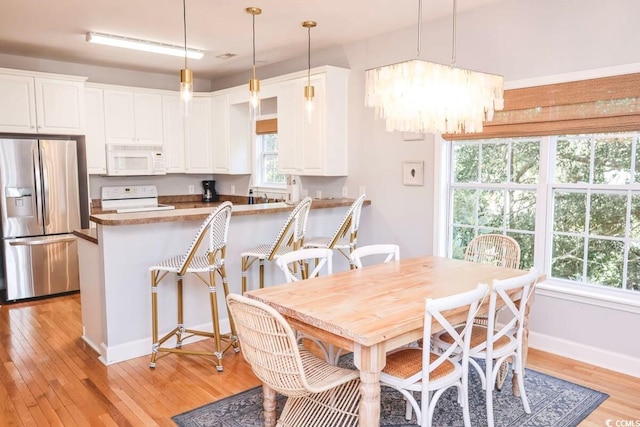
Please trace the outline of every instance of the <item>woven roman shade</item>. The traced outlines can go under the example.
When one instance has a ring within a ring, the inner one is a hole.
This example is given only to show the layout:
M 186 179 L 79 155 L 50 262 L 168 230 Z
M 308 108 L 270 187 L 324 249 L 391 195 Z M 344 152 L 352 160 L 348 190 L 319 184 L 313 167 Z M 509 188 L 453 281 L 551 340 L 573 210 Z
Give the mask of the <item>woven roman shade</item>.
M 265 120 L 260 120 L 256 121 L 256 135 L 268 134 L 272 134 L 277 133 L 277 119 L 267 119 Z
M 509 90 L 504 91 L 504 110 L 495 112 L 493 121 L 483 123 L 483 131 L 479 133 L 446 134 L 442 137 L 447 140 L 457 140 L 480 139 L 509 137 L 611 132 L 640 130 L 640 73 L 622 75 Z

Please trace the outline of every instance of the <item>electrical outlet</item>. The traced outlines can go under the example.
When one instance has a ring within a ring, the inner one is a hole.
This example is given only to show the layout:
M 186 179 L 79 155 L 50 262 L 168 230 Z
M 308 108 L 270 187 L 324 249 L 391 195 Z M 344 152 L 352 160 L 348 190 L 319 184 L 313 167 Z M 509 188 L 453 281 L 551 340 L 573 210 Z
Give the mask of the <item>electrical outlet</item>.
M 231 195 L 235 195 L 236 194 L 236 190 L 235 185 L 231 185 L 230 190 Z
M 343 198 L 347 198 L 348 196 L 348 190 L 347 186 L 343 186 L 342 189 L 342 196 Z
M 316 199 L 321 199 L 322 197 L 322 192 L 321 190 L 317 190 L 316 193 Z
M 364 194 L 366 194 L 365 187 L 366 186 L 360 186 L 359 189 L 359 194 L 360 196 Z
M 195 189 L 194 185 L 189 185 L 188 188 L 188 194 L 193 194 L 195 193 Z

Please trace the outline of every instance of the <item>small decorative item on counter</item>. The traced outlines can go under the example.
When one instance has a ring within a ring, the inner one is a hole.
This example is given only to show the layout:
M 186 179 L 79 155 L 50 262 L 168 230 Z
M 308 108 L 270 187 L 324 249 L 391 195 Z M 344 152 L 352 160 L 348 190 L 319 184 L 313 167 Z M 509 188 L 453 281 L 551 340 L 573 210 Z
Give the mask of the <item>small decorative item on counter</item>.
M 249 191 L 248 204 L 253 205 L 255 203 L 254 198 L 253 191 L 251 188 Z

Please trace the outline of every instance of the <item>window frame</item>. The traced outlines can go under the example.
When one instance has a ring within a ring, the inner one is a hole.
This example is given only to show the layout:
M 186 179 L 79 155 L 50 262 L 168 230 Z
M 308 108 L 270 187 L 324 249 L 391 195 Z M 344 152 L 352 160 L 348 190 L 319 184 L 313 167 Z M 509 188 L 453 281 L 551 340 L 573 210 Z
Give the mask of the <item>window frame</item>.
M 252 181 L 254 193 L 260 193 L 267 192 L 273 195 L 282 195 L 286 194 L 286 181 L 282 184 L 264 183 L 264 165 L 263 136 L 264 134 L 257 134 L 253 132 L 254 153 L 253 172 Z M 277 115 L 273 114 L 260 116 L 260 120 L 277 119 Z
M 552 201 L 554 188 L 569 188 L 572 184 L 555 183 L 552 181 L 553 173 L 552 156 L 556 155 L 554 150 L 555 136 L 540 137 L 540 165 L 536 196 L 535 238 L 534 266 L 544 272 L 545 280 L 537 284 L 537 293 L 574 302 L 580 302 L 640 314 L 640 292 L 631 291 L 598 285 L 575 282 L 551 277 L 550 273 L 552 252 L 551 248 L 552 242 L 551 238 L 553 230 L 552 223 L 553 213 L 547 208 Z M 434 254 L 448 257 L 452 255 L 450 216 L 452 215 L 453 203 L 451 192 L 454 187 L 450 186 L 454 172 L 452 168 L 453 152 L 453 144 L 440 138 L 435 145 L 435 157 L 442 159 L 436 165 L 435 177 L 434 208 L 438 213 L 434 226 Z M 486 184 L 469 183 L 460 185 L 454 188 L 471 188 L 486 187 Z M 628 191 L 640 191 L 640 184 L 632 184 Z M 600 185 L 599 189 L 607 188 L 620 190 L 620 186 Z M 505 184 L 500 187 L 509 189 L 509 185 Z

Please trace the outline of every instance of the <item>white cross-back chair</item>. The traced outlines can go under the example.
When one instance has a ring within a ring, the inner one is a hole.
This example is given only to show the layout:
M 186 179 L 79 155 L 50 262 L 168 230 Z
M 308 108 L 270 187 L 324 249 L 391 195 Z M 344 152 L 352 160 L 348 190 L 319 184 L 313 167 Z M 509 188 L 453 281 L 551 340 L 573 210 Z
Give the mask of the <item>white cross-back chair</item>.
M 375 244 L 371 245 L 363 246 L 354 250 L 350 255 L 352 264 L 357 268 L 363 268 L 362 258 L 369 257 L 377 261 L 381 259 L 383 263 L 401 259 L 400 258 L 400 249 L 398 245 L 392 244 Z
M 254 373 L 268 388 L 288 397 L 276 426 L 281 427 L 337 426 L 344 427 L 354 427 L 358 425 L 358 417 L 360 394 L 359 371 L 334 366 L 319 358 L 298 344 L 294 331 L 286 321 L 277 311 L 265 304 L 247 297 L 231 294 L 227 298 L 230 311 L 235 321 L 244 357 L 251 366 Z M 265 387 L 264 394 L 266 399 L 275 398 Z M 275 407 L 275 400 L 271 402 Z
M 357 246 L 357 238 L 360 222 L 361 210 L 366 196 L 362 194 L 351 204 L 338 227 L 331 237 L 318 236 L 307 239 L 304 244 L 304 248 L 325 248 L 338 250 L 343 255 L 350 261 L 350 269 L 355 267 L 351 264 L 350 255 Z
M 241 253 L 242 263 L 242 292 L 244 293 L 247 289 L 247 277 L 248 271 L 255 261 L 258 261 L 259 267 L 259 287 L 264 288 L 264 265 L 265 261 L 274 261 L 280 256 L 292 250 L 302 248 L 304 241 L 310 207 L 312 202 L 311 197 L 306 197 L 294 208 L 280 230 L 274 241 L 269 244 L 262 244 L 246 250 Z
M 332 274 L 332 264 L 333 250 L 325 248 L 311 248 L 309 249 L 301 249 L 284 254 L 276 260 L 276 264 L 283 272 L 288 283 L 299 282 L 316 277 L 322 273 L 327 274 Z M 330 344 L 326 344 L 314 337 L 298 332 L 298 339 L 300 343 L 304 339 L 314 342 L 322 352 L 326 361 L 332 364 L 336 365 L 341 354 L 341 349 L 337 348 Z M 313 270 L 309 271 L 311 265 L 315 266 Z M 304 282 L 300 284 L 304 287 Z
M 418 424 L 423 427 L 431 426 L 434 410 L 441 395 L 450 387 L 456 387 L 458 392 L 458 402 L 462 408 L 463 421 L 466 427 L 470 427 L 470 419 L 468 403 L 468 378 L 469 352 L 472 320 L 479 306 L 488 293 L 488 286 L 480 283 L 474 290 L 463 293 L 437 299 L 427 299 L 425 303 L 425 312 L 423 342 L 423 348 L 404 347 L 387 354 L 387 363 L 380 375 L 381 384 L 398 390 L 407 400 L 406 420 L 411 420 L 412 411 L 415 411 Z M 438 355 L 430 350 L 431 334 L 434 329 L 447 331 L 453 338 L 454 345 Z M 466 321 L 471 326 L 457 330 L 445 315 L 456 309 L 464 311 Z M 420 394 L 420 404 L 414 394 Z
M 488 326 L 473 324 L 470 353 L 470 357 L 484 359 L 486 365 L 484 369 L 474 360 L 470 358 L 470 363 L 478 372 L 481 378 L 483 387 L 486 391 L 487 422 L 489 427 L 493 427 L 494 423 L 493 404 L 493 391 L 500 365 L 511 360 L 512 370 L 515 376 L 525 412 L 531 413 L 524 385 L 525 368 L 523 364 L 523 338 L 528 300 L 534 291 L 539 274 L 535 268 L 531 268 L 526 274 L 509 279 L 493 281 L 489 301 Z M 433 341 L 434 346 L 441 349 L 446 349 L 451 346 L 452 338 L 448 332 L 443 332 L 435 337 Z M 500 317 L 506 321 L 500 325 L 496 324 L 496 308 L 503 304 L 505 308 Z M 464 324 L 457 327 L 464 328 Z
M 519 268 L 521 256 L 521 250 L 517 241 L 510 236 L 499 234 L 484 234 L 477 236 L 470 241 L 465 250 L 464 260 L 480 263 L 495 265 L 510 268 Z M 496 384 L 497 389 L 501 391 L 508 372 L 508 365 L 502 364 L 499 369 Z M 487 325 L 487 315 L 476 316 L 474 320 L 475 324 Z
M 150 367 L 155 368 L 159 352 L 211 356 L 215 357 L 217 370 L 223 372 L 222 359 L 223 353 L 233 345 L 235 352 L 239 351 L 234 327 L 231 321 L 231 334 L 220 334 L 217 299 L 216 274 L 220 277 L 224 288 L 225 296 L 229 294 L 225 266 L 226 249 L 228 238 L 228 232 L 232 209 L 232 202 L 223 202 L 216 210 L 209 215 L 201 225 L 195 237 L 186 253 L 172 257 L 151 267 L 152 327 L 152 355 Z M 184 325 L 184 320 L 183 278 L 188 274 L 192 274 L 201 282 L 208 287 L 213 331 L 186 329 Z M 158 337 L 158 287 L 161 281 L 170 274 L 175 274 L 177 278 L 177 326 L 161 338 Z M 215 351 L 210 352 L 189 350 L 182 347 L 184 340 L 194 336 L 201 336 L 215 338 Z M 176 337 L 176 343 L 174 347 L 164 347 L 163 344 L 172 337 Z M 205 253 L 199 253 L 199 248 L 203 242 L 207 242 L 208 247 Z M 227 343 L 223 346 L 223 338 Z

